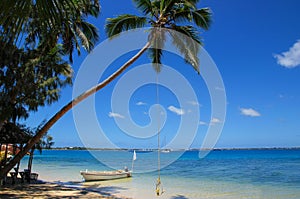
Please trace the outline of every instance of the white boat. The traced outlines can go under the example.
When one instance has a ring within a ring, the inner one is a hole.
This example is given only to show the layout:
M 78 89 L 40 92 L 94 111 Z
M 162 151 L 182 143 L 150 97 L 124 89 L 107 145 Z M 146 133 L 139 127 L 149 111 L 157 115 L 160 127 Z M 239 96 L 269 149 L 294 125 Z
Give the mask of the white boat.
M 85 181 L 96 181 L 111 180 L 116 179 L 127 178 L 132 176 L 131 171 L 119 170 L 115 171 L 80 171 L 80 173 L 83 177 Z
M 166 153 L 172 152 L 171 151 L 171 149 L 163 149 L 159 152 Z
M 125 166 L 124 170 L 108 171 L 91 171 L 85 170 L 87 171 L 80 171 L 80 173 L 83 177 L 85 181 L 96 181 L 111 180 L 116 179 L 127 178 L 132 177 L 134 162 L 136 159 L 136 154 L 135 149 L 133 153 L 132 166 L 131 171 L 126 167 Z

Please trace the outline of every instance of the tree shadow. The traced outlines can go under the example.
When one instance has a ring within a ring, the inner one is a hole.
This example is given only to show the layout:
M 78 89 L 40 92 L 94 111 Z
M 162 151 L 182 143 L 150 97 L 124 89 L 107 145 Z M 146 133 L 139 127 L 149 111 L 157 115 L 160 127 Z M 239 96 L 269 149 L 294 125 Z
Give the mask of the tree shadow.
M 76 186 L 66 186 L 57 184 L 45 183 L 43 184 L 20 184 L 7 187 L 1 187 L 0 198 L 12 199 L 15 198 L 26 198 L 30 197 L 35 198 L 47 198 L 51 199 L 68 198 L 72 198 L 76 199 L 83 198 L 109 198 L 120 199 L 113 194 L 119 193 L 121 189 L 124 190 L 124 188 L 116 186 L 107 186 L 99 187 L 91 186 L 93 187 L 86 186 L 88 187 Z
M 175 195 L 177 196 L 172 196 L 171 199 L 189 199 L 183 195 Z

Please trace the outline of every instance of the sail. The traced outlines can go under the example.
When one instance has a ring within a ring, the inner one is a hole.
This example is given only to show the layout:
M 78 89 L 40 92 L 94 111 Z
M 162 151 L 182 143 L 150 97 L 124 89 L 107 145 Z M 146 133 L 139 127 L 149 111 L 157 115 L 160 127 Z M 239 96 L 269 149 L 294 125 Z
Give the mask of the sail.
M 136 158 L 136 153 L 134 149 L 133 156 L 133 161 L 135 161 L 137 157 Z

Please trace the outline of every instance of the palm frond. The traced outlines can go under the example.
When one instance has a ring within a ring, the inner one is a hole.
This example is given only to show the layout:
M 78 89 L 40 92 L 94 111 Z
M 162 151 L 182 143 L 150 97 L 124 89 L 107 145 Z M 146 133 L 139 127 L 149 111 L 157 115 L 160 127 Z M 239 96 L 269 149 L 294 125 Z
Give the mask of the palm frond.
M 53 46 L 63 40 L 65 44 L 71 44 L 68 48 L 70 53 L 74 52 L 70 48 L 76 47 L 78 51 L 82 47 L 77 44 L 82 44 L 89 52 L 98 38 L 98 33 L 88 24 L 89 28 L 83 29 L 79 23 L 84 23 L 88 16 L 98 17 L 100 10 L 99 0 L 78 0 L 74 1 L 66 0 L 41 0 L 37 1 L 27 0 L 20 1 L 2 0 L 0 10 L 0 34 L 3 35 L 6 43 L 12 42 L 18 46 L 25 46 L 31 48 L 33 48 L 45 38 L 52 37 L 51 44 L 47 44 Z M 75 32 L 80 33 L 73 36 L 63 35 L 69 33 L 63 32 L 66 30 L 65 26 L 72 26 L 76 23 L 79 28 L 80 29 L 74 28 Z M 69 38 L 73 39 L 74 45 L 70 42 L 65 41 Z M 93 34 L 87 33 L 84 31 L 90 29 Z M 84 36 L 88 39 L 92 39 L 92 41 L 85 41 Z M 72 55 L 70 54 L 70 60 L 72 60 Z M 90 37 L 84 34 L 90 34 Z M 54 41 L 53 38 L 57 38 Z
M 97 28 L 92 24 L 87 22 L 82 22 L 81 25 L 82 32 L 83 32 L 88 40 L 87 40 L 89 43 L 89 49 L 87 49 L 87 50 L 89 53 L 94 46 L 96 42 L 97 40 L 98 42 L 99 37 Z
M 185 7 L 196 8 L 197 4 L 200 0 L 179 0 L 181 3 L 182 1 L 182 3 Z
M 176 5 L 178 1 L 179 0 L 164 0 L 162 1 L 161 2 L 161 14 L 166 15 L 164 14 L 172 12 L 173 8 L 174 10 L 174 5 Z
M 7 37 L 3 37 L 9 42 L 13 42 L 16 43 L 19 36 L 23 34 L 22 32 L 25 26 L 25 24 L 29 18 L 32 11 L 31 2 L 30 0 L 18 1 L 3 0 L 2 2 L 1 0 L 0 13 L 0 22 L 1 34 L 5 35 Z
M 202 43 L 198 32 L 197 29 L 192 26 L 178 26 L 174 25 L 169 29 L 177 31 L 181 33 L 194 40 L 201 45 L 202 45 Z
M 160 0 L 156 0 L 152 1 L 152 8 L 153 12 L 152 16 L 153 16 L 157 19 L 158 19 L 160 12 Z
M 147 21 L 147 18 L 145 17 L 140 17 L 133 15 L 126 14 L 124 15 L 120 15 L 115 18 L 109 18 L 107 19 L 105 29 L 107 34 L 110 38 L 124 31 L 137 28 L 140 28 L 146 25 Z
M 98 35 L 97 30 L 95 26 L 87 22 L 80 20 L 78 22 L 74 23 L 66 23 L 64 26 L 64 31 L 62 31 L 61 35 L 63 44 L 64 52 L 69 55 L 69 59 L 72 64 L 73 59 L 72 55 L 74 47 L 76 48 L 78 55 L 80 55 L 81 51 L 81 47 L 82 47 L 88 52 L 90 52 L 93 48 L 99 36 Z
M 64 34 L 62 36 L 62 43 L 64 54 L 70 55 L 69 56 L 69 60 L 72 64 L 73 63 L 73 59 L 72 55 L 74 47 L 73 39 L 74 37 L 74 32 L 72 28 L 73 27 L 70 27 L 66 25 L 65 27 Z
M 185 61 L 189 64 L 199 73 L 200 73 L 199 66 L 199 61 L 198 54 L 200 46 L 200 43 L 193 39 L 193 36 L 189 36 L 194 33 L 192 32 L 191 27 L 181 26 L 176 26 L 176 28 L 174 27 L 173 29 L 169 29 L 169 32 L 171 36 L 173 45 L 175 45 L 180 52 L 184 57 Z
M 161 63 L 162 54 L 163 50 L 162 49 L 154 48 L 149 48 L 148 51 L 148 55 L 152 62 L 152 65 L 155 71 L 158 73 L 161 71 L 161 65 L 162 61 Z
M 146 15 L 151 14 L 153 14 L 153 9 L 152 5 L 151 0 L 133 0 L 133 1 L 136 5 L 136 6 L 142 13 Z
M 87 16 L 90 15 L 94 17 L 98 17 L 98 16 L 100 12 L 100 7 L 101 9 L 99 2 L 99 0 L 84 0 L 83 2 L 79 3 L 79 8 L 82 8 L 82 12 Z
M 150 44 L 151 44 L 149 49 L 148 50 L 150 60 L 151 58 L 153 69 L 154 67 L 155 71 L 159 73 L 161 70 L 161 60 L 163 52 L 164 45 L 166 40 L 166 29 L 154 28 L 152 28 L 151 31 L 149 39 Z
M 81 42 L 83 46 L 88 52 L 90 51 L 90 47 L 89 44 L 90 44 L 87 37 L 86 36 L 81 29 L 77 26 L 75 26 L 75 31 L 77 36 L 78 34 L 78 38 L 79 37 Z
M 201 8 L 203 9 L 195 10 L 184 9 L 174 14 L 174 20 L 177 21 L 187 22 L 192 22 L 196 24 L 197 26 L 206 30 L 208 30 L 211 22 L 211 10 L 208 8 Z

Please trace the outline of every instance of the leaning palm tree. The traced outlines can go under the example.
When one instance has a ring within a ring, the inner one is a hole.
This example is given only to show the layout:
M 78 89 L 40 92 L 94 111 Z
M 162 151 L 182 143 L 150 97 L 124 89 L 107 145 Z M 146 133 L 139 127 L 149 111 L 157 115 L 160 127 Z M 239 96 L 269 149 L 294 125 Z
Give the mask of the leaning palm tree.
M 111 82 L 123 72 L 127 68 L 139 58 L 142 54 L 148 50 L 156 71 L 160 70 L 161 57 L 163 52 L 161 44 L 165 39 L 166 34 L 169 34 L 172 38 L 175 45 L 184 56 L 186 61 L 191 64 L 196 71 L 199 72 L 199 61 L 197 57 L 197 53 L 199 49 L 198 45 L 189 44 L 189 42 L 181 38 L 177 38 L 173 31 L 177 31 L 191 38 L 200 44 L 201 44 L 200 39 L 197 32 L 198 28 L 208 29 L 210 24 L 211 14 L 210 10 L 207 8 L 197 9 L 197 4 L 200 0 L 133 0 L 137 7 L 145 15 L 141 17 L 127 14 L 118 16 L 107 20 L 106 29 L 108 35 L 111 39 L 123 31 L 147 26 L 150 27 L 149 40 L 137 53 L 114 73 L 102 82 L 86 91 L 66 105 L 51 118 L 37 133 L 27 144 L 22 152 L 18 153 L 5 169 L 7 173 L 13 166 L 16 163 L 31 149 L 34 144 L 38 142 L 45 133 L 66 113 L 73 107 Z M 188 25 L 179 25 L 181 24 L 190 24 Z M 2 173 L 0 171 L 0 178 Z

